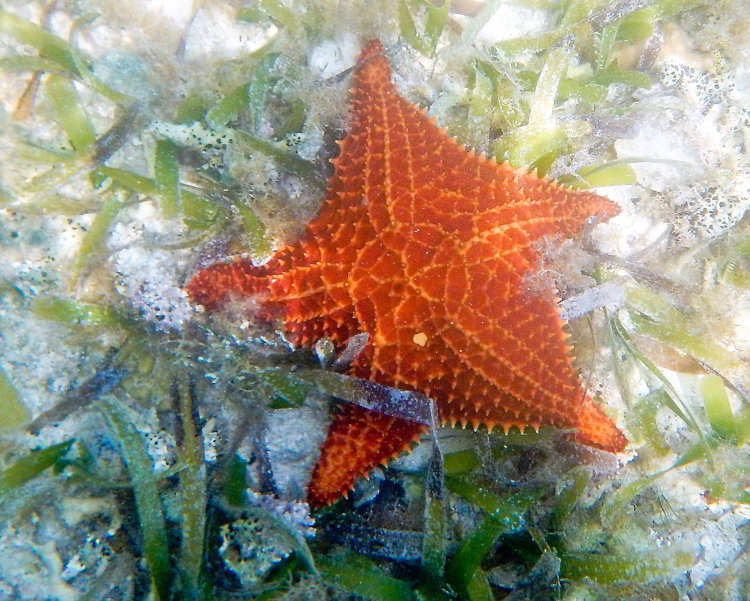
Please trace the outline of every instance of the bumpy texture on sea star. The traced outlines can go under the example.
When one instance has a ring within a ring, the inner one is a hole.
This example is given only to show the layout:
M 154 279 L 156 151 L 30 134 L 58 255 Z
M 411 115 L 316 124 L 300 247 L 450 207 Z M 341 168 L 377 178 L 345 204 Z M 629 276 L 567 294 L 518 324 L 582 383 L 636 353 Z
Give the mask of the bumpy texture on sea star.
M 572 190 L 470 152 L 439 129 L 423 111 L 400 96 L 391 82 L 390 68 L 380 43 L 374 40 L 362 52 L 353 76 L 353 113 L 350 134 L 340 142 L 340 151 L 320 215 L 310 223 L 300 241 L 279 251 L 267 264 L 257 268 L 248 261 L 214 265 L 197 273 L 187 288 L 192 300 L 211 310 L 233 298 L 256 296 L 262 301 L 261 318 L 282 320 L 287 337 L 297 345 L 310 346 L 325 335 L 342 347 L 352 335 L 367 331 L 372 342 L 352 366 L 352 374 L 394 387 L 418 391 L 436 400 L 442 423 L 505 428 L 547 425 L 576 429 L 575 441 L 609 451 L 621 451 L 628 441 L 583 390 L 575 372 L 554 293 L 529 292 L 523 277 L 539 263 L 534 243 L 545 236 L 576 236 L 591 215 L 606 219 L 618 213 L 616 204 L 596 194 Z M 356 479 L 405 449 L 425 430 L 422 425 L 343 403 L 337 409 L 307 497 L 315 507 L 332 502 L 348 491 Z

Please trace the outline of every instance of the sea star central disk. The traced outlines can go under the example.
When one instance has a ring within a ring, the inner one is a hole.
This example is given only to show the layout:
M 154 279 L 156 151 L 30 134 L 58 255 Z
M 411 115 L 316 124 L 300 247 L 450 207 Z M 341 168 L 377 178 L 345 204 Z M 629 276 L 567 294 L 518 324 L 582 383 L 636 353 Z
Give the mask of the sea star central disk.
M 534 242 L 546 236 L 577 236 L 590 216 L 612 217 L 619 208 L 606 198 L 587 192 L 566 190 L 554 183 L 474 154 L 446 135 L 418 108 L 401 97 L 391 83 L 390 67 L 379 42 L 373 40 L 361 54 L 353 77 L 351 133 L 342 142 L 321 212 L 297 243 L 282 249 L 262 268 L 245 261 L 215 265 L 199 272 L 187 287 L 191 298 L 211 310 L 233 298 L 251 295 L 262 299 L 261 318 L 282 319 L 287 336 L 297 345 L 310 346 L 325 335 L 341 347 L 354 335 L 366 331 L 372 342 L 351 368 L 354 375 L 399 388 L 418 391 L 436 400 L 442 423 L 506 428 L 547 425 L 576 429 L 575 441 L 609 451 L 621 451 L 628 442 L 606 414 L 585 394 L 575 373 L 554 294 L 526 291 L 523 277 L 539 263 Z M 349 490 L 356 478 L 404 449 L 423 432 L 425 426 L 346 404 L 338 407 L 307 495 L 312 505 L 328 504 Z

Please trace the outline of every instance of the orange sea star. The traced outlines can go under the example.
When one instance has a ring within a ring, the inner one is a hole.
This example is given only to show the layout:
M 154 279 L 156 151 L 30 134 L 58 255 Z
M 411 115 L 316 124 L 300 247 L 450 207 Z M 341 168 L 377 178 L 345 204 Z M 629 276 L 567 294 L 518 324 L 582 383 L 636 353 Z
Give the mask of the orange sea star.
M 526 291 L 523 277 L 539 263 L 534 241 L 546 236 L 575 236 L 593 214 L 606 219 L 618 213 L 618 205 L 596 194 L 571 190 L 472 153 L 445 134 L 418 107 L 407 102 L 392 86 L 389 64 L 378 41 L 370 42 L 362 53 L 353 76 L 353 116 L 349 135 L 340 142 L 340 151 L 321 211 L 298 242 L 281 250 L 265 265 L 256 268 L 248 260 L 214 265 L 197 273 L 187 288 L 192 300 L 212 310 L 232 297 L 261 296 L 261 318 L 282 320 L 287 337 L 295 344 L 309 347 L 325 335 L 341 348 L 355 333 L 368 332 L 371 343 L 352 366 L 351 374 L 387 385 L 418 391 L 436 400 L 442 423 L 506 428 L 547 425 L 576 429 L 575 440 L 607 451 L 620 452 L 628 442 L 612 421 L 583 391 L 575 371 L 554 294 Z M 423 425 L 344 403 L 337 408 L 307 495 L 312 505 L 328 504 L 349 490 L 357 477 L 402 451 L 425 430 Z

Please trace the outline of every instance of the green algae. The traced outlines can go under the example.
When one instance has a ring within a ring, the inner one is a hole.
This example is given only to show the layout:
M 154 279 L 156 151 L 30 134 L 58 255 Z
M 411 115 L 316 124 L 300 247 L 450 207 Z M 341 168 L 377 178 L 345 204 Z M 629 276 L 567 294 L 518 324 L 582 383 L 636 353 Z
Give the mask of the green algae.
M 737 429 L 734 416 L 732 411 L 726 389 L 720 377 L 713 375 L 706 375 L 701 379 L 700 390 L 704 400 L 704 406 L 709 423 L 712 429 L 719 437 L 731 442 L 737 442 Z
M 179 166 L 177 162 L 178 148 L 174 143 L 164 140 L 159 140 L 156 146 L 154 162 L 154 182 L 160 198 L 160 206 L 164 218 L 171 219 L 177 216 L 180 212 Z
M 120 194 L 113 194 L 103 205 L 97 213 L 91 226 L 82 241 L 73 267 L 69 286 L 71 290 L 78 284 L 78 280 L 99 261 L 106 255 L 106 243 L 108 234 L 119 213 L 125 205 L 125 200 Z
M 657 421 L 657 414 L 660 408 L 668 402 L 667 394 L 662 387 L 637 400 L 633 407 L 633 417 L 629 421 L 631 430 L 636 436 L 636 440 L 643 439 L 648 445 L 651 452 L 663 457 L 671 452 L 671 448 L 666 442 Z
M 628 505 L 636 497 L 661 478 L 672 471 L 704 460 L 708 461 L 707 469 L 699 479 L 703 481 L 709 494 L 745 504 L 750 499 L 743 490 L 738 490 L 736 483 L 738 476 L 746 469 L 742 464 L 731 466 L 724 463 L 723 452 L 725 445 L 742 445 L 748 440 L 738 433 L 746 431 L 746 415 L 734 415 L 722 379 L 713 375 L 707 375 L 702 377 L 699 387 L 703 398 L 705 412 L 711 429 L 711 433 L 687 449 L 666 469 L 636 480 L 609 496 L 601 507 L 601 518 L 604 523 L 610 525 L 616 521 L 622 519 Z M 646 431 L 648 440 L 655 450 L 664 454 L 669 450 L 652 426 L 647 422 L 642 426 Z M 663 389 L 651 395 L 651 411 L 659 398 L 663 401 L 667 395 Z
M 435 4 L 429 0 L 422 0 L 407 2 L 407 0 L 398 0 L 399 29 L 402 37 L 414 48 L 426 56 L 433 56 L 449 15 L 451 6 L 451 0 L 447 0 L 440 5 Z M 424 7 L 427 14 L 423 32 L 419 33 L 412 13 L 417 9 Z
M 423 575 L 422 587 L 433 598 L 440 598 L 443 586 L 443 577 L 446 561 L 447 545 L 446 541 L 448 529 L 446 510 L 444 458 L 438 440 L 434 436 L 431 456 L 427 467 L 424 490 L 423 537 L 421 567 Z
M 274 368 L 270 369 L 261 370 L 255 374 L 261 384 L 268 387 L 269 393 L 272 403 L 281 403 L 276 405 L 272 405 L 273 408 L 283 408 L 298 407 L 303 404 L 308 393 L 312 390 L 312 386 L 303 378 L 297 377 L 292 373 L 285 369 L 279 369 Z
M 591 83 L 596 85 L 607 86 L 614 83 L 619 83 L 638 88 L 651 88 L 652 84 L 651 78 L 646 74 L 639 71 L 625 70 L 619 68 L 614 61 L 605 68 L 600 71 L 591 79 Z
M 693 563 L 693 556 L 686 553 L 668 550 L 641 554 L 638 558 L 630 559 L 620 556 L 591 553 L 583 554 L 566 554 L 561 557 L 561 577 L 573 580 L 580 580 L 587 578 L 600 583 L 611 584 L 626 581 L 647 582 L 657 577 L 677 571 L 688 569 Z
M 228 503 L 235 506 L 239 506 L 244 503 L 245 491 L 248 487 L 246 467 L 248 463 L 235 454 L 230 461 L 227 470 L 224 486 L 224 494 Z
M 554 532 L 562 530 L 566 520 L 573 511 L 587 486 L 589 485 L 592 475 L 590 468 L 586 466 L 578 466 L 566 473 L 557 486 L 557 502 L 550 517 L 550 530 Z
M 92 173 L 92 177 L 96 185 L 102 185 L 109 180 L 115 186 L 125 190 L 146 196 L 158 196 L 161 188 L 155 180 L 126 170 L 105 166 L 97 166 Z M 180 196 L 185 225 L 192 229 L 203 230 L 210 228 L 221 217 L 221 211 L 215 202 L 190 190 L 181 190 Z
M 416 601 L 416 596 L 407 582 L 389 576 L 372 563 L 351 553 L 329 558 L 319 558 L 318 563 L 323 581 L 335 589 L 375 601 Z
M 236 117 L 241 110 L 245 108 L 248 98 L 248 82 L 236 88 L 225 95 L 221 100 L 208 110 L 205 116 L 206 121 L 210 127 L 216 128 L 224 126 Z
M 52 61 L 65 71 L 75 72 L 75 66 L 70 47 L 66 41 L 36 25 L 22 19 L 3 9 L 0 13 L 0 31 L 13 37 L 22 43 L 33 47 L 39 52 L 40 58 Z
M 31 453 L 15 462 L 0 473 L 0 496 L 8 493 L 22 486 L 40 475 L 44 471 L 60 462 L 69 451 L 73 441 L 66 441 Z
M 108 401 L 99 405 L 110 423 L 122 448 L 135 498 L 135 502 L 142 539 L 143 555 L 148 563 L 150 575 L 160 599 L 168 599 L 170 594 L 169 551 L 167 544 L 167 527 L 162 507 L 158 484 L 159 478 L 153 474 L 153 464 L 146 452 L 142 437 L 129 421 L 123 409 L 117 402 Z
M 446 484 L 449 489 L 486 510 L 486 518 L 463 542 L 447 567 L 446 577 L 456 591 L 477 599 L 486 597 L 487 588 L 481 575 L 477 576 L 482 561 L 492 548 L 496 540 L 501 534 L 520 528 L 523 524 L 523 517 L 531 506 L 541 498 L 543 490 L 533 489 L 504 497 L 500 497 L 490 492 L 475 488 L 466 481 L 454 478 L 446 479 Z
M 578 189 L 588 189 L 594 187 L 616 186 L 623 185 L 632 185 L 636 183 L 636 176 L 635 172 L 630 165 L 617 161 L 612 161 L 597 165 L 590 165 L 579 169 L 575 175 L 559 178 L 560 182 L 569 185 L 573 188 Z
M 52 73 L 45 80 L 45 94 L 52 100 L 57 117 L 56 121 L 64 128 L 74 152 L 81 153 L 85 152 L 94 144 L 96 136 L 93 127 L 82 108 L 79 96 L 71 80 L 65 77 Z
M 515 166 L 531 165 L 549 153 L 558 154 L 567 146 L 569 137 L 575 137 L 587 132 L 587 126 L 582 122 L 572 122 L 564 125 L 555 123 L 552 117 L 553 108 L 563 74 L 569 68 L 570 52 L 564 48 L 558 48 L 548 53 L 543 67 L 538 77 L 529 110 L 527 124 L 518 128 L 514 132 L 504 135 L 492 144 L 493 154 L 499 159 L 506 160 Z
M 476 68 L 471 74 L 469 81 L 469 86 L 471 90 L 468 114 L 466 124 L 466 129 L 462 137 L 469 146 L 480 149 L 488 146 L 492 126 L 494 113 L 493 98 L 494 88 L 492 79 L 480 68 Z
M 12 431 L 18 428 L 29 419 L 29 411 L 21 399 L 20 395 L 3 369 L 0 368 L 0 404 L 3 414 L 3 420 L 0 426 L 0 432 Z
M 444 469 L 446 474 L 452 475 L 471 471 L 479 467 L 481 462 L 474 448 L 452 453 L 446 453 L 444 459 Z
M 90 60 L 78 49 L 77 42 L 77 38 L 81 30 L 95 21 L 99 15 L 95 13 L 91 13 L 80 17 L 75 20 L 71 29 L 69 42 L 71 57 L 76 68 L 76 73 L 86 84 L 89 88 L 104 97 L 118 104 L 127 106 L 133 103 L 134 99 L 127 95 L 115 90 L 104 82 L 94 74 L 90 67 Z
M 642 363 L 649 372 L 650 372 L 662 383 L 667 394 L 663 398 L 667 406 L 687 425 L 703 439 L 703 431 L 692 413 L 669 380 L 653 361 L 649 357 L 639 350 L 625 328 L 617 318 L 613 318 L 612 322 L 614 330 L 620 338 L 630 354 Z
M 33 300 L 32 310 L 39 318 L 77 325 L 106 326 L 119 326 L 125 323 L 122 316 L 110 307 L 98 304 L 88 303 L 52 296 L 41 296 Z
M 262 221 L 251 208 L 243 204 L 236 205 L 242 219 L 246 235 L 247 244 L 253 257 L 260 261 L 267 260 L 271 255 L 271 242 L 266 233 L 266 228 Z
M 206 482 L 206 467 L 204 461 L 203 439 L 200 431 L 197 427 L 197 414 L 195 384 L 189 377 L 185 385 L 185 380 L 173 384 L 172 389 L 173 399 L 179 407 L 180 429 L 178 460 L 183 467 L 179 473 L 179 498 L 181 518 L 181 534 L 180 555 L 178 563 L 182 585 L 182 593 L 185 599 L 197 599 L 204 554 L 204 543 L 208 497 Z

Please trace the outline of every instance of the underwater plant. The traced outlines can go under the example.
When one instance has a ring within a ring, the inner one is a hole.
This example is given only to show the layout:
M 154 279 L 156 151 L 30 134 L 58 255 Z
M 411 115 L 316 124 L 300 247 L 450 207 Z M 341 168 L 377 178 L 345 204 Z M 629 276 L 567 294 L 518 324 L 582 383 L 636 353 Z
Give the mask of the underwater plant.
M 209 2 L 177 21 L 101 4 L 99 16 L 79 13 L 80 7 L 12 3 L 0 10 L 4 86 L 2 201 L 4 359 L 0 371 L 2 544 L 9 558 L 0 568 L 0 591 L 16 598 L 301 599 L 541 599 L 742 598 L 747 595 L 745 540 L 750 412 L 747 403 L 748 236 L 747 108 L 737 91 L 747 34 L 730 17 L 734 5 L 669 0 L 528 2 L 400 0 L 381 3 L 286 0 L 262 0 L 243 6 Z M 576 190 L 603 189 L 622 207 L 622 216 L 583 232 L 583 243 L 544 239 L 535 248 L 542 261 L 523 283 L 532 291 L 555 283 L 588 393 L 603 404 L 631 442 L 629 453 L 615 457 L 579 446 L 560 429 L 470 431 L 435 427 L 435 407 L 427 397 L 342 373 L 365 351 L 367 339 L 318 339 L 311 349 L 297 349 L 264 314 L 261 300 L 235 298 L 218 313 L 197 310 L 184 288 L 190 276 L 218 260 L 238 257 L 260 266 L 301 232 L 320 209 L 336 141 L 348 132 L 349 81 L 360 44 L 375 36 L 383 40 L 399 91 L 463 144 Z M 391 417 L 421 420 L 426 435 L 417 449 L 362 480 L 348 498 L 312 512 L 304 497 L 333 412 L 361 405 Z M 687 135 L 699 124 L 704 140 Z M 220 38 L 240 40 L 228 50 Z

